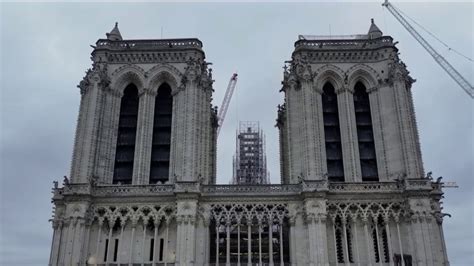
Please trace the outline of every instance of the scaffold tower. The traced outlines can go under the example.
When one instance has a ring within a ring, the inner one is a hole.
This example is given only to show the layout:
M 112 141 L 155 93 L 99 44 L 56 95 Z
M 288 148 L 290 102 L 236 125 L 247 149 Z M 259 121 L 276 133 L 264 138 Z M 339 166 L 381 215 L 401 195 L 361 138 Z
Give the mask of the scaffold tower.
M 234 170 L 232 184 L 269 184 L 269 174 L 267 171 L 265 149 L 265 137 L 263 131 L 260 129 L 259 122 L 253 121 L 241 121 L 239 124 L 239 130 L 237 131 L 236 144 L 236 153 L 234 157 L 234 161 L 233 168 Z

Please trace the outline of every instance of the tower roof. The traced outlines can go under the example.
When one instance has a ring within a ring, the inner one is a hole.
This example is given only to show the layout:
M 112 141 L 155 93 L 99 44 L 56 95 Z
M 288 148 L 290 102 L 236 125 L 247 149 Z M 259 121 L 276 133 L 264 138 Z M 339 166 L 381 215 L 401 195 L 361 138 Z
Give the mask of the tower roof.
M 121 34 L 118 28 L 118 22 L 116 22 L 114 27 L 110 33 L 106 33 L 107 39 L 110 40 L 115 41 L 120 40 L 121 42 L 122 38 Z
M 382 31 L 380 30 L 374 22 L 374 21 L 373 17 L 371 20 L 371 24 L 369 29 L 368 34 L 369 39 L 372 39 L 382 37 L 383 35 Z

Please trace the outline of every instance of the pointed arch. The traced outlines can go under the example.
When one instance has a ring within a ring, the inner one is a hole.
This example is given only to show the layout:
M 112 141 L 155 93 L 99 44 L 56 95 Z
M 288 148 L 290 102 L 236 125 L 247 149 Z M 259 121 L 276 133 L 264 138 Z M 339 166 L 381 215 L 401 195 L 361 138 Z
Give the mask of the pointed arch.
M 326 154 L 327 172 L 329 181 L 335 181 L 344 182 L 344 172 L 342 150 L 342 146 L 340 128 L 337 95 L 334 86 L 330 81 L 327 81 L 322 88 L 322 100 L 323 118 L 325 142 Z
M 149 182 L 152 184 L 160 182 L 163 183 L 169 180 L 170 157 L 171 145 L 172 117 L 173 103 L 171 86 L 167 82 L 163 82 L 157 89 L 157 93 L 155 98 L 154 119 L 153 126 L 152 149 L 150 167 L 150 177 Z
M 368 92 L 366 87 L 362 81 L 358 81 L 354 86 L 354 95 L 353 93 L 356 124 L 357 134 L 362 177 L 362 181 L 379 181 L 377 166 L 375 146 L 370 103 Z
M 177 92 L 181 81 L 184 75 L 175 67 L 167 64 L 159 64 L 150 69 L 146 74 L 149 78 L 150 77 L 146 85 L 149 88 L 156 93 L 161 84 L 166 82 L 170 87 L 173 95 Z
M 341 89 L 344 85 L 344 71 L 338 67 L 333 65 L 325 65 L 316 70 L 317 75 L 316 76 L 315 82 L 314 84 L 316 89 L 322 91 L 323 86 L 328 82 L 332 84 L 336 91 Z
M 144 87 L 145 81 L 144 83 L 144 78 L 143 73 L 140 72 L 140 71 L 133 67 L 128 66 L 115 73 L 112 80 L 111 88 L 117 92 L 122 95 L 129 84 L 133 83 L 137 88 L 139 94 L 140 94 Z
M 116 184 L 120 183 L 123 184 L 131 184 L 132 182 L 133 169 L 137 127 L 139 103 L 137 86 L 131 82 L 124 89 L 120 107 L 119 120 L 116 149 L 113 177 L 113 183 Z
M 349 68 L 346 72 L 347 80 L 349 88 L 354 88 L 357 82 L 361 82 L 369 91 L 377 87 L 379 79 L 380 81 L 380 75 L 371 67 L 365 64 L 357 64 Z

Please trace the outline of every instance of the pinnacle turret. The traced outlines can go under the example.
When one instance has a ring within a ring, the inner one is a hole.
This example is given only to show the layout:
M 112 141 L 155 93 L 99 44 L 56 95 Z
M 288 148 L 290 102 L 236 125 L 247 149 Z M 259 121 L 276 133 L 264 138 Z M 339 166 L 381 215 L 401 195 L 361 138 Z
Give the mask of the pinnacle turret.
M 121 42 L 122 38 L 121 34 L 118 28 L 118 21 L 117 23 L 116 21 L 115 26 L 110 33 L 106 33 L 107 39 L 110 40 L 115 41 L 120 40 Z
M 374 22 L 374 20 L 372 17 L 371 21 L 371 25 L 368 32 L 369 39 L 373 39 L 378 38 L 383 36 L 383 34 L 382 32 L 377 26 Z

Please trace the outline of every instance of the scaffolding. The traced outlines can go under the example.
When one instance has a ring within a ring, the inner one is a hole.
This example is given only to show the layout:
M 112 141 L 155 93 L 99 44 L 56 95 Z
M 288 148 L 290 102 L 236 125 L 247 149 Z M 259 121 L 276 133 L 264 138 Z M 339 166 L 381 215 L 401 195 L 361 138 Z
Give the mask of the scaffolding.
M 267 170 L 265 148 L 265 137 L 263 131 L 260 129 L 259 122 L 253 121 L 241 121 L 239 124 L 239 128 L 236 135 L 236 154 L 234 155 L 233 166 L 233 177 L 232 184 L 269 184 L 270 176 Z

